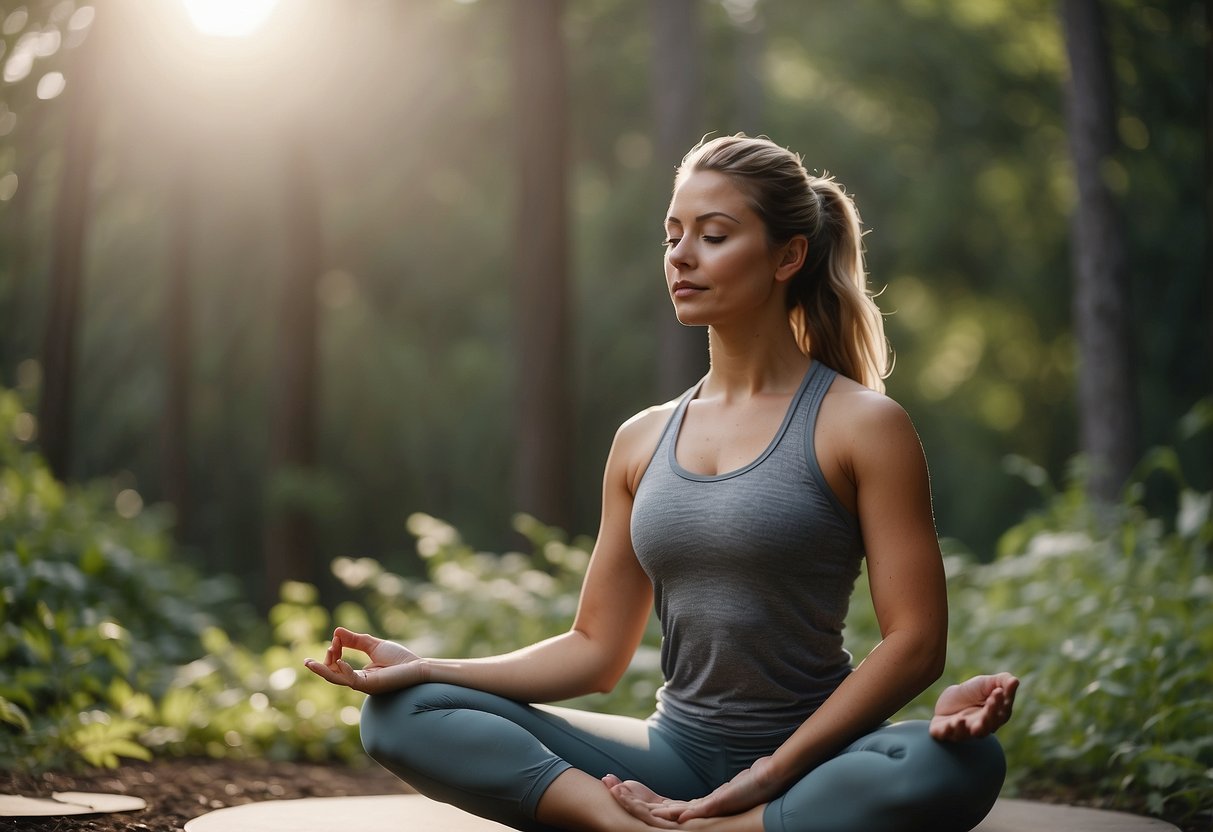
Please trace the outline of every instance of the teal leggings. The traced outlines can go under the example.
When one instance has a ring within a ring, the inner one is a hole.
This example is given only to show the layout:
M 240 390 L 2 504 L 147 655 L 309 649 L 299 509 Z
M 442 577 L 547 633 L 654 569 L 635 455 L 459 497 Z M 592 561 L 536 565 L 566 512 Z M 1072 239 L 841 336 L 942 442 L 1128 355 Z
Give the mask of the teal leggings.
M 611 773 L 623 779 L 635 779 L 670 799 L 690 799 L 705 795 L 762 756 L 772 753 L 787 736 L 743 737 L 674 723 L 658 714 L 646 720 L 547 706 L 524 705 L 492 694 L 444 684 L 426 684 L 398 692 L 368 697 L 362 710 L 361 735 L 367 754 L 424 795 L 521 830 L 550 830 L 534 819 L 539 798 L 558 775 L 574 767 L 597 777 Z M 1006 771 L 1000 744 L 993 738 L 945 744 L 929 738 L 926 722 L 904 722 L 880 728 L 850 744 L 835 757 L 812 770 L 764 810 L 764 832 L 905 832 L 928 828 L 934 832 L 962 832 L 976 826 L 994 805 Z

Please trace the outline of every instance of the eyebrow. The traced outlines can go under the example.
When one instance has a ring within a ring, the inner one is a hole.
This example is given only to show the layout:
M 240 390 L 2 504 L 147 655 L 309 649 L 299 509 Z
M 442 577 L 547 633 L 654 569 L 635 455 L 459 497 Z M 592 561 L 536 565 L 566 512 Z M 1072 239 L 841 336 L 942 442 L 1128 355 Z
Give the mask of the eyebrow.
M 740 225 L 740 220 L 722 211 L 711 211 L 695 217 L 695 222 L 701 222 L 719 216 L 724 217 Z M 666 218 L 666 223 L 674 223 L 680 225 L 684 224 L 678 218 L 671 216 Z

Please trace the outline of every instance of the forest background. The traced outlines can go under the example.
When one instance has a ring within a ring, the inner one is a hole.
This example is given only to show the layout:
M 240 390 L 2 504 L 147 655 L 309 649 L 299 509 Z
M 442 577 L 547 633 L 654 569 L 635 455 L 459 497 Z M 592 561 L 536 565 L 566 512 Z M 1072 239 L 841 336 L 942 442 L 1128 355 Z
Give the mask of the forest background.
M 37 392 L 55 269 L 63 270 L 72 227 L 82 231 L 67 454 L 53 468 L 72 481 L 111 476 L 128 513 L 168 501 L 179 505 L 178 536 L 207 571 L 239 573 L 260 598 L 274 516 L 304 515 L 312 530 L 290 540 L 284 576 L 323 582 L 334 555 L 371 555 L 406 573 L 417 569 L 403 520 L 417 510 L 450 520 L 475 546 L 509 546 L 511 514 L 522 510 L 577 534 L 596 531 L 601 468 L 615 428 L 637 410 L 679 394 L 705 367 L 703 331 L 688 331 L 694 353 L 682 368 L 663 366 L 671 317 L 661 274 L 661 222 L 676 160 L 705 132 L 768 134 L 855 192 L 868 229 L 868 260 L 898 362 L 888 390 L 914 417 L 931 463 L 940 534 L 987 560 L 999 534 L 1039 500 L 1034 490 L 1005 469 L 1009 454 L 1029 460 L 1056 477 L 1077 448 L 1077 354 L 1071 319 L 1070 219 L 1077 199 L 1061 108 L 1068 64 L 1056 6 L 1037 0 L 906 0 L 902 2 L 724 2 L 645 4 L 604 0 L 569 4 L 538 74 L 556 100 L 537 112 L 518 89 L 517 29 L 542 30 L 513 20 L 508 4 L 441 2 L 286 3 L 250 38 L 203 37 L 189 22 L 185 3 L 112 3 L 95 20 L 65 1 L 9 8 L 0 160 L 2 372 L 4 384 Z M 1126 216 L 1141 448 L 1175 443 L 1177 419 L 1213 389 L 1209 290 L 1203 3 L 1109 3 L 1106 36 L 1114 69 L 1118 144 L 1103 171 Z M 554 183 L 525 208 L 521 140 L 548 152 L 526 175 Z M 555 498 L 525 484 L 524 456 L 538 444 L 557 456 L 541 472 Z M 554 268 L 558 279 L 529 298 L 515 272 Z M 519 359 L 523 333 L 550 332 L 540 362 Z M 557 389 L 541 417 L 521 402 L 538 383 Z M 543 246 L 548 265 L 525 260 L 523 237 Z M 272 440 L 302 433 L 293 458 Z M 1207 456 L 1189 474 L 1208 485 Z
M 566 582 L 537 632 L 567 617 L 578 557 L 550 544 L 596 532 L 601 471 L 615 428 L 636 411 L 679 394 L 706 368 L 705 334 L 674 324 L 662 277 L 661 225 L 676 162 L 703 134 L 765 133 L 853 192 L 866 223 L 868 264 L 898 362 L 887 389 L 913 416 L 931 464 L 938 529 L 954 562 L 979 564 L 1027 550 L 1042 531 L 1097 530 L 1072 552 L 1115 538 L 1117 553 L 1146 547 L 1157 594 L 1180 605 L 1158 627 L 1184 649 L 1202 649 L 1196 596 L 1208 597 L 1213 326 L 1209 208 L 1212 201 L 1210 3 L 1193 0 L 714 0 L 531 2 L 264 0 L 267 18 L 247 36 L 207 35 L 199 4 L 178 0 L 0 2 L 0 385 L 16 392 L 0 409 L 7 430 L 0 521 L 10 526 L 1 556 L 16 668 L 39 664 L 17 613 L 52 629 L 57 611 L 34 604 L 38 558 L 64 558 L 66 534 L 45 536 L 46 551 L 18 542 L 65 499 L 41 483 L 36 450 L 54 475 L 122 521 L 173 535 L 169 557 L 206 576 L 236 575 L 240 596 L 270 613 L 296 647 L 319 635 L 317 612 L 357 597 L 386 615 L 401 585 L 430 576 L 458 598 L 469 575 L 499 589 L 535 571 L 474 553 L 538 546 L 541 572 Z M 1078 134 L 1083 104 L 1099 99 L 1107 132 L 1093 169 L 1114 221 L 1092 245 L 1080 227 L 1087 200 Z M 1122 256 L 1096 277 L 1094 298 L 1122 304 L 1113 350 L 1083 335 L 1079 277 L 1090 250 Z M 1090 420 L 1129 425 L 1114 438 L 1116 479 L 1089 503 L 1141 511 L 1085 526 L 1087 474 L 1104 464 L 1088 445 Z M 1076 87 L 1070 61 L 1087 43 L 1107 70 L 1098 96 Z M 464 615 L 495 637 L 483 603 L 452 607 L 425 596 L 447 625 Z M 1082 391 L 1080 381 L 1107 370 L 1127 384 L 1118 399 Z M 110 641 L 139 628 L 99 612 L 89 623 Z M 83 546 L 82 574 L 99 574 L 112 548 Z M 1066 614 L 1089 608 L 1097 589 L 1070 574 L 1079 590 Z M 98 519 L 93 540 L 138 540 Z M 99 595 L 64 572 L 56 579 L 82 599 Z M 22 703 L 19 684 L 0 690 L 0 706 Z M 1040 601 L 1043 582 L 1021 599 L 1016 616 Z M 1019 633 L 1020 654 L 1053 649 Z M 1081 8 L 1101 13 L 1093 25 L 1064 17 Z M 1052 727 L 1040 717 L 1031 725 L 1043 748 Z M 1209 742 L 1186 757 L 1209 761 Z M 161 589 L 189 594 L 176 577 Z

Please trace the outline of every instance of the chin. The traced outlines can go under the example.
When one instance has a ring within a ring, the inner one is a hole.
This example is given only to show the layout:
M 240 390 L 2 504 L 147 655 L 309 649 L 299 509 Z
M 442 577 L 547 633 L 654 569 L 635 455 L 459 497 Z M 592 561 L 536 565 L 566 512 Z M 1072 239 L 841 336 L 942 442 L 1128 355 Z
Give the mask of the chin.
M 700 316 L 688 313 L 680 313 L 676 311 L 675 317 L 679 324 L 688 327 L 704 327 L 710 325 L 710 321 L 704 319 Z

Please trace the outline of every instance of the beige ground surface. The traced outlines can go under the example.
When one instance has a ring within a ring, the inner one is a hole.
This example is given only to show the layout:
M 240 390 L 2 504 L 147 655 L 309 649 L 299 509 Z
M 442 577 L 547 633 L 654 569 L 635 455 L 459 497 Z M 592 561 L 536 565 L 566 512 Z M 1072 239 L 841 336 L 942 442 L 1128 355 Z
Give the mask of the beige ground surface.
M 416 795 L 373 796 L 269 801 L 224 808 L 193 819 L 185 824 L 185 832 L 501 832 L 508 827 L 471 816 L 453 808 Z M 1161 821 L 1120 813 L 1007 799 L 1000 802 L 975 832 L 1174 832 L 1175 827 Z

